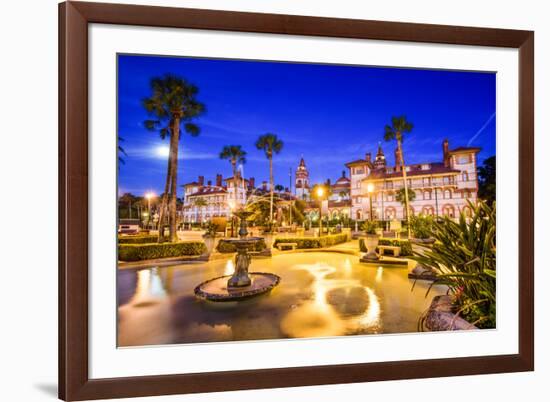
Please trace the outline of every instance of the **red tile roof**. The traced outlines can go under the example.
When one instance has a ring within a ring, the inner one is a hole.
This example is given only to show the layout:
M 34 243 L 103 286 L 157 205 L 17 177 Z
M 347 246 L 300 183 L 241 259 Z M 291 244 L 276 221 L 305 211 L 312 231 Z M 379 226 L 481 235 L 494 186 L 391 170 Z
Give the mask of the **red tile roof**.
M 472 152 L 476 152 L 476 153 L 481 151 L 481 148 L 477 147 L 458 147 L 448 151 L 450 152 L 448 153 L 456 153 L 468 151 Z
M 369 163 L 366 159 L 360 159 L 350 162 L 346 163 L 345 166 L 348 167 L 353 166 L 351 165 L 356 165 L 369 164 L 370 166 L 370 161 Z
M 409 166 L 410 170 L 406 172 L 407 177 L 415 176 L 436 174 L 453 173 L 460 173 L 460 170 L 453 169 L 449 167 L 445 167 L 443 163 L 431 163 L 430 169 L 421 169 L 421 165 L 417 165 Z M 388 173 L 384 170 L 380 169 L 381 170 L 373 170 L 367 179 L 386 179 L 398 177 L 402 177 L 402 172 L 400 170 L 396 172 Z

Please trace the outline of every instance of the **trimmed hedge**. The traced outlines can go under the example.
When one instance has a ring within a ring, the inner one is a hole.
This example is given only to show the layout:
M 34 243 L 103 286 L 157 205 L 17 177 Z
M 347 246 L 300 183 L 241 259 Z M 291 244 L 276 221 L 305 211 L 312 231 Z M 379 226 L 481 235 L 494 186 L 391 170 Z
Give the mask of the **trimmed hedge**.
M 183 242 L 169 243 L 127 244 L 120 244 L 118 247 L 118 259 L 121 261 L 137 261 L 170 257 L 189 256 L 198 256 L 206 252 L 207 248 L 203 242 L 195 241 L 185 241 Z
M 227 241 L 223 239 L 220 239 L 216 248 L 217 251 L 221 253 L 232 253 L 236 252 L 236 248 L 234 244 L 232 244 Z M 251 246 L 249 251 L 254 251 L 259 252 L 267 248 L 265 241 L 263 240 L 262 240 L 255 243 Z
M 396 246 L 401 247 L 401 251 L 400 256 L 413 256 L 412 243 L 408 240 L 397 239 L 385 238 L 379 238 L 379 245 Z M 364 243 L 364 239 L 359 239 L 359 247 L 362 252 L 367 252 L 367 249 Z M 377 252 L 379 251 L 377 247 Z
M 297 243 L 297 249 L 303 249 L 322 248 L 346 242 L 348 239 L 348 235 L 344 233 L 337 234 L 331 235 L 314 238 L 315 237 L 283 238 L 277 238 L 272 246 L 276 248 L 278 243 Z
M 140 244 L 153 243 L 157 243 L 158 237 L 157 235 L 137 235 L 135 236 L 119 236 L 118 239 L 119 244 Z

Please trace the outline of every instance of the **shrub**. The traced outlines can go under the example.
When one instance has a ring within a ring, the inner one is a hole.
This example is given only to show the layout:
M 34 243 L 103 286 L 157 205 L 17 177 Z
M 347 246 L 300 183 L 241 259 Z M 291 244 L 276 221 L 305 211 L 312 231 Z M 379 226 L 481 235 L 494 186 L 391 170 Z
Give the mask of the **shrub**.
M 226 240 L 222 239 L 221 239 L 218 244 L 216 248 L 217 251 L 221 253 L 232 253 L 236 252 L 236 248 L 234 244 L 232 244 Z M 254 251 L 258 252 L 263 250 L 267 247 L 265 242 L 266 241 L 262 240 L 253 244 L 249 249 L 249 251 Z
M 311 237 L 277 238 L 274 242 L 273 247 L 277 247 L 277 243 L 296 243 L 298 249 L 303 249 L 322 248 L 346 242 L 348 239 L 348 235 L 345 233 L 336 234 L 313 238 L 315 237 Z
M 206 252 L 207 248 L 203 242 L 193 241 L 185 241 L 187 242 L 165 243 L 131 244 L 119 244 L 118 249 L 118 259 L 121 261 L 137 261 L 161 258 L 185 256 L 197 256 Z
M 118 240 L 119 244 L 140 244 L 153 243 L 157 243 L 158 237 L 157 235 L 150 235 L 146 234 L 146 235 L 124 236 L 119 236 Z
M 401 249 L 400 256 L 412 256 L 413 254 L 412 245 L 409 240 L 398 239 L 384 238 L 379 238 L 379 245 L 386 246 L 399 246 Z M 364 243 L 364 239 L 359 239 L 359 245 L 361 252 L 367 252 L 367 249 Z M 378 247 L 375 252 L 379 252 Z
M 477 205 L 470 203 L 473 213 L 469 222 L 462 213 L 457 223 L 446 217 L 433 223 L 433 236 L 436 242 L 431 249 L 427 248 L 415 253 L 414 259 L 420 264 L 437 272 L 437 277 L 434 284 L 442 284 L 448 286 L 453 297 L 453 303 L 458 313 L 469 322 L 481 328 L 496 328 L 496 204 L 490 206 L 480 201 Z
M 430 216 L 426 216 L 420 215 L 422 216 L 411 216 L 410 221 L 412 231 L 415 238 L 422 239 L 427 239 L 432 236 L 433 224 L 433 218 Z

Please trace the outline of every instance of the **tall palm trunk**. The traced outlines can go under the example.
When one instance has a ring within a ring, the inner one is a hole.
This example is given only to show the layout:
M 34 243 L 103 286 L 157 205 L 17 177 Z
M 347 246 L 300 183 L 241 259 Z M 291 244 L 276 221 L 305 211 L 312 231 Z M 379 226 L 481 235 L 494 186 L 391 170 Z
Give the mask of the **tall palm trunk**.
M 158 237 L 158 242 L 160 243 L 164 241 L 164 223 L 167 209 L 168 205 L 168 197 L 170 189 L 171 181 L 171 158 L 169 158 L 167 165 L 167 171 L 165 184 L 164 191 L 160 207 L 159 214 L 158 228 L 159 232 Z M 174 137 L 171 134 L 170 139 L 170 151 L 173 147 Z
M 172 134 L 173 142 L 171 142 L 170 155 L 170 165 L 171 187 L 170 192 L 169 215 L 169 234 L 171 243 L 178 241 L 176 228 L 177 220 L 177 175 L 178 155 L 180 127 L 180 117 L 178 116 L 173 119 Z
M 406 172 L 402 148 L 402 144 L 400 139 L 397 140 L 398 144 L 398 147 L 401 161 L 401 165 L 404 183 L 405 195 L 405 215 L 407 223 L 408 238 L 409 236 L 409 239 L 411 234 L 410 229 L 410 212 L 409 207 L 408 186 Z
M 270 178 L 270 226 L 273 220 L 273 189 L 274 185 L 273 181 L 273 170 L 272 159 L 272 155 L 270 155 L 269 158 Z

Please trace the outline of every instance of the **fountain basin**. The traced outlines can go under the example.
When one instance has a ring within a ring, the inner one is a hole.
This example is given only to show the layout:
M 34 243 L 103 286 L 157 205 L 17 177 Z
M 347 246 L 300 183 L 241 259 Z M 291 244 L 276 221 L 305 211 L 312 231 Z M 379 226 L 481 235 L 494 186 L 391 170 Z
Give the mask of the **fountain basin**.
M 269 292 L 280 283 L 280 277 L 274 274 L 258 272 L 252 272 L 247 274 L 251 281 L 250 285 L 244 286 L 236 286 L 234 287 L 228 286 L 228 280 L 233 276 L 229 275 L 223 276 L 208 280 L 198 285 L 194 290 L 195 295 L 199 298 L 212 301 L 220 302 L 237 301 L 260 295 Z

